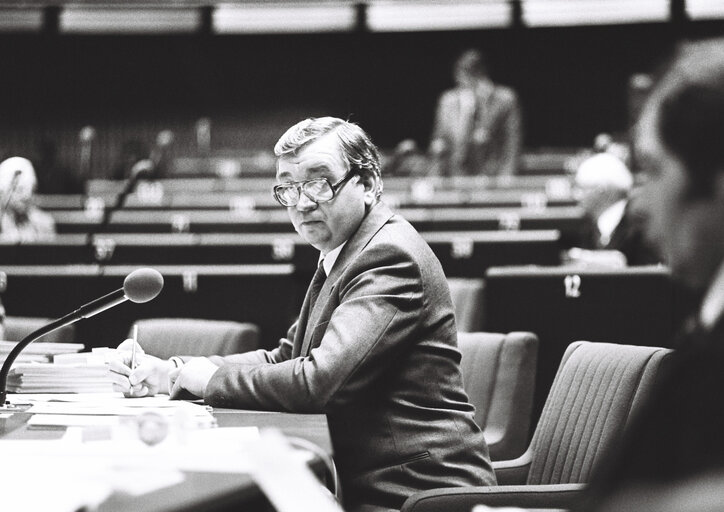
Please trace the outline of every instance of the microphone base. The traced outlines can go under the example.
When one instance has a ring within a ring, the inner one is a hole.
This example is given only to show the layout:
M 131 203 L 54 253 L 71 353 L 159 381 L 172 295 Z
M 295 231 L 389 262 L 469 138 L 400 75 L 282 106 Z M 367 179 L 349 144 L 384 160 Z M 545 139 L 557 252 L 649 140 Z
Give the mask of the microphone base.
M 4 404 L 0 406 L 0 414 L 10 412 L 14 413 L 19 412 L 24 412 L 28 407 L 32 405 L 32 404 L 28 402 L 18 403 L 11 403 L 7 399 Z

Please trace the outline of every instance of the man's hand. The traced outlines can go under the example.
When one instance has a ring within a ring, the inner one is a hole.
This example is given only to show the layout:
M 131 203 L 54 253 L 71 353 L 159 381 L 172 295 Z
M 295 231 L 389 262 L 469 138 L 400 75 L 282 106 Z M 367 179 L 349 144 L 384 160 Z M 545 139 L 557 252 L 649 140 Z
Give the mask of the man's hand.
M 196 357 L 185 363 L 182 367 L 170 372 L 168 383 L 170 390 L 169 394 L 172 399 L 181 397 L 184 390 L 198 397 L 203 398 L 209 381 L 218 368 L 215 364 L 205 357 Z
M 133 339 L 127 339 L 119 345 L 118 350 L 119 357 L 112 359 L 110 363 L 111 375 L 114 390 L 122 392 L 126 397 L 137 397 L 150 396 L 160 393 L 168 393 L 168 375 L 173 367 L 173 363 L 144 353 L 140 345 L 136 345 L 137 368 L 130 369 Z

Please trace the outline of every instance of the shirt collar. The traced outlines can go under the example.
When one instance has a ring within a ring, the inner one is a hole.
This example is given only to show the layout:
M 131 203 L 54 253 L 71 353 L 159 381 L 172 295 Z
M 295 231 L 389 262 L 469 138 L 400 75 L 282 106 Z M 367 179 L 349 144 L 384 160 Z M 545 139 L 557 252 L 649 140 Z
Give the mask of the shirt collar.
M 624 199 L 615 203 L 605 210 L 597 219 L 597 225 L 600 236 L 600 241 L 603 246 L 606 246 L 610 242 L 611 236 L 623 217 L 627 201 Z
M 706 329 L 710 329 L 715 325 L 717 321 L 724 312 L 724 262 L 722 262 L 716 275 L 703 300 L 699 317 L 701 325 Z
M 337 259 L 346 243 L 344 242 L 334 249 L 330 251 L 326 254 L 320 253 L 319 260 L 322 264 L 326 275 L 329 276 L 330 273 Z

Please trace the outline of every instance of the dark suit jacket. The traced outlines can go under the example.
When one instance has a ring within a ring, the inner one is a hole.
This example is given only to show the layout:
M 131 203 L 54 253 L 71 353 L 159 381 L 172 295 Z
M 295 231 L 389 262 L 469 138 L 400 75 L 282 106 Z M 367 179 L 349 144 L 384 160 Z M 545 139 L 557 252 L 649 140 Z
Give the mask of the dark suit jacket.
M 628 201 L 623 216 L 611 235 L 610 241 L 605 248 L 619 250 L 625 255 L 629 266 L 640 265 L 648 265 L 662 263 L 662 259 L 654 248 L 646 239 L 644 233 L 644 220 L 630 209 L 630 201 Z
M 476 92 L 475 101 L 472 105 L 461 96 L 468 93 L 457 87 L 444 92 L 438 102 L 432 138 L 444 140 L 447 148 L 447 156 L 446 161 L 438 172 L 444 175 L 511 175 L 517 172 L 521 148 L 522 134 L 521 116 L 516 93 L 511 89 L 494 83 L 490 89 L 484 88 Z
M 714 470 L 724 470 L 724 317 L 710 332 L 697 331 L 684 335 L 676 345 L 677 351 L 671 359 L 672 365 L 664 375 L 639 416 L 629 428 L 621 446 L 604 461 L 599 472 L 592 480 L 585 504 L 578 509 L 588 511 L 611 510 L 609 505 L 616 497 L 633 488 L 650 488 L 682 481 Z
M 627 264 L 630 266 L 662 263 L 662 259 L 656 250 L 646 239 L 644 233 L 644 220 L 632 210 L 630 201 L 628 201 L 622 217 L 612 233 L 609 242 L 604 245 L 600 243 L 600 236 L 595 219 L 588 218 L 581 235 L 580 246 L 585 249 L 595 249 L 618 250 L 626 256 Z
M 322 288 L 314 308 L 310 312 L 308 291 L 299 319 L 276 349 L 214 359 L 221 366 L 207 386 L 205 399 L 210 405 L 326 414 L 347 510 L 399 509 L 406 497 L 418 490 L 440 487 L 494 484 L 495 480 L 483 435 L 473 419 L 473 410 L 463 389 L 454 317 L 448 284 L 438 259 L 412 226 L 380 203 L 373 207 L 343 249 Z

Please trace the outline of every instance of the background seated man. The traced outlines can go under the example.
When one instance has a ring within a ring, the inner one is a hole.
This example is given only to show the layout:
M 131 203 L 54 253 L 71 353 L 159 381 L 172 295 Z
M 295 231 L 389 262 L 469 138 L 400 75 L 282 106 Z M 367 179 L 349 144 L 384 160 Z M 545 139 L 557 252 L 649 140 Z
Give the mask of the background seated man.
M 642 212 L 635 205 L 633 198 L 634 182 L 633 176 L 626 164 L 618 157 L 607 152 L 601 152 L 587 158 L 579 166 L 575 174 L 574 183 L 579 195 L 579 203 L 586 213 L 587 219 L 586 232 L 582 234 L 580 247 L 568 251 L 566 258 L 572 262 L 596 263 L 617 266 L 653 264 L 661 262 L 654 249 L 644 240 Z
M 37 183 L 37 179 L 32 163 L 27 159 L 20 157 L 11 157 L 0 163 L 0 224 L 0 236 L 4 239 L 11 240 L 28 241 L 52 237 L 56 234 L 54 218 L 33 204 L 33 197 Z
M 399 510 L 406 497 L 418 490 L 449 486 L 488 485 L 496 482 L 483 436 L 473 417 L 473 410 L 463 389 L 453 307 L 447 281 L 438 259 L 414 228 L 379 200 L 382 189 L 378 151 L 359 126 L 333 117 L 304 120 L 288 130 L 276 145 L 278 183 L 273 192 L 302 238 L 320 251 L 321 263 L 305 297 L 300 316 L 276 349 L 222 357 L 161 360 L 146 356 L 133 371 L 123 364 L 114 365 L 116 387 L 131 395 L 189 392 L 213 406 L 327 414 L 346 510 Z

